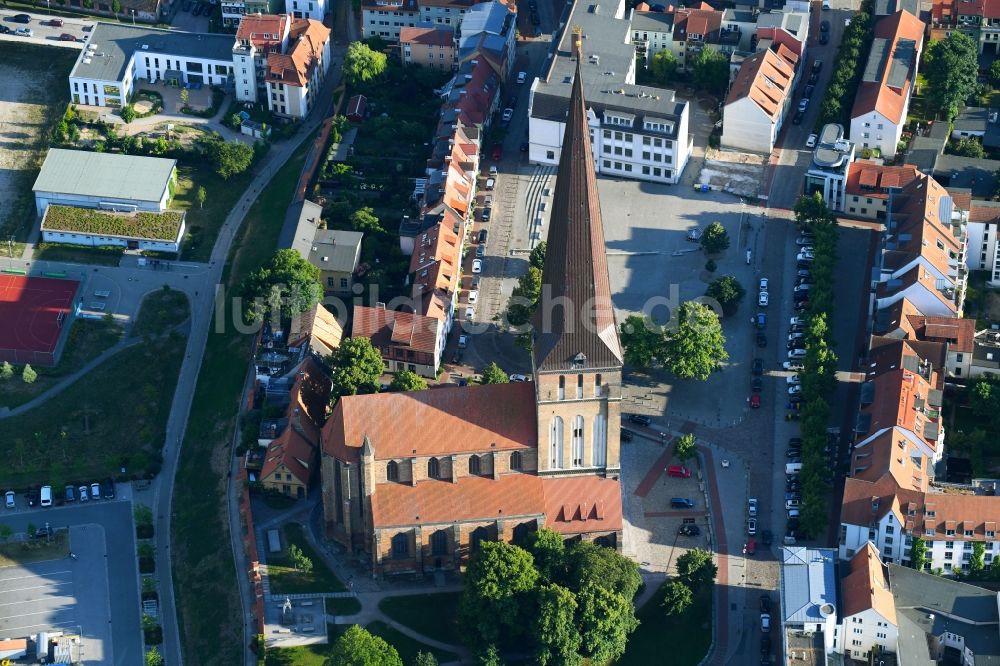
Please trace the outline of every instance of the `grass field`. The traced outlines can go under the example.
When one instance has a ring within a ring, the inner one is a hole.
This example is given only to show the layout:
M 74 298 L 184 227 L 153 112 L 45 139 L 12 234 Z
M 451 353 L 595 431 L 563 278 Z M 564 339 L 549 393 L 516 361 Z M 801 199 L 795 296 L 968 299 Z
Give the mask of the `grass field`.
M 461 592 L 449 593 L 423 594 L 403 596 L 387 597 L 380 601 L 379 609 L 395 621 L 433 639 L 452 644 L 462 644 L 460 628 L 458 622 L 458 614 Z
M 64 558 L 68 556 L 69 550 L 69 543 L 68 534 L 64 529 L 56 532 L 54 536 L 49 539 L 43 539 L 5 543 L 0 545 L 0 568 Z
M 51 368 L 33 367 L 38 376 L 33 384 L 25 384 L 20 378 L 21 366 L 15 366 L 17 374 L 10 381 L 0 382 L 0 406 L 14 407 L 23 404 L 46 391 L 67 376 L 71 375 L 91 360 L 118 342 L 122 334 L 122 329 L 118 324 L 104 320 L 90 320 L 78 319 L 73 322 L 63 353 L 57 366 Z
M 173 553 L 175 590 L 186 662 L 210 666 L 225 666 L 242 662 L 241 610 L 234 563 L 228 544 L 228 525 L 226 521 L 225 484 L 231 454 L 230 445 L 247 368 L 250 339 L 229 325 L 224 332 L 212 331 L 209 335 L 177 472 L 178 483 L 175 488 L 171 541 Z M 228 292 L 234 290 L 249 272 L 264 263 L 274 252 L 283 219 L 311 142 L 307 140 L 264 190 L 248 214 L 222 277 Z
M 326 666 L 327 660 L 332 654 L 334 644 L 339 636 L 349 628 L 351 624 L 331 625 L 327 626 L 329 644 L 281 649 L 269 650 L 264 666 Z M 404 664 L 411 664 L 419 651 L 431 652 L 441 663 L 457 660 L 458 656 L 453 653 L 439 650 L 414 640 L 383 623 L 377 621 L 369 624 L 366 628 L 369 632 L 381 637 L 396 648 Z
M 624 656 L 616 663 L 622 666 L 645 666 L 656 663 L 663 663 L 665 646 L 669 646 L 670 662 L 671 666 L 696 666 L 705 656 L 712 641 L 712 588 L 695 595 L 693 605 L 680 617 L 667 617 L 662 605 L 666 587 L 662 587 L 638 612 L 637 616 L 641 624 L 629 638 Z
M 186 162 L 178 166 L 178 179 L 170 207 L 187 211 L 185 236 L 181 256 L 185 261 L 208 261 L 222 224 L 253 177 L 255 170 L 255 164 L 246 172 L 234 176 L 227 180 L 222 179 L 207 162 L 194 163 Z M 197 204 L 196 196 L 198 185 L 206 188 L 206 200 L 203 208 Z M 277 221 L 279 225 L 283 219 L 283 213 Z
M 268 557 L 269 584 L 272 592 L 293 594 L 311 592 L 343 592 L 347 588 L 325 564 L 306 539 L 301 525 L 294 523 L 283 526 L 285 549 L 278 557 Z M 298 572 L 294 569 L 291 561 L 287 554 L 288 548 L 293 544 L 299 547 L 305 556 L 312 560 L 314 569 L 309 573 Z
M 50 484 L 56 488 L 76 480 L 119 476 L 123 466 L 129 476 L 158 473 L 162 460 L 160 451 L 185 343 L 184 336 L 174 333 L 135 346 L 117 354 L 56 396 L 24 414 L 0 421 L 0 456 L 7 462 L 0 467 L 0 486 L 22 488 L 35 484 Z
M 131 337 L 141 337 L 148 334 L 155 335 L 164 333 L 171 327 L 188 319 L 190 315 L 190 305 L 187 297 L 183 292 L 169 289 L 165 284 L 159 291 L 153 292 L 148 295 L 138 316 L 130 332 Z
M 412 663 L 419 651 L 431 652 L 438 659 L 439 663 L 456 660 L 458 656 L 453 653 L 440 650 L 415 640 L 380 621 L 374 621 L 365 628 L 372 633 L 381 637 L 396 648 L 405 665 Z
M 326 598 L 326 607 L 327 613 L 334 615 L 347 616 L 354 615 L 360 612 L 362 608 L 360 601 L 356 598 L 352 597 L 347 597 L 343 598 Z
M 108 266 L 118 266 L 126 248 L 97 248 L 51 243 L 40 243 L 35 249 L 34 258 L 40 260 L 89 264 Z

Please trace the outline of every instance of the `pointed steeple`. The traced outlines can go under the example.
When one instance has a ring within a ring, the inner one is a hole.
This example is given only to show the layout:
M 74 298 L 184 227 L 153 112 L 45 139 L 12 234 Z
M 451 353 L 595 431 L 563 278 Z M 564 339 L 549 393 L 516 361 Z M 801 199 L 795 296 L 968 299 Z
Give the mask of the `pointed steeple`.
M 623 356 L 614 315 L 607 265 L 605 243 L 582 80 L 582 36 L 577 28 L 573 37 L 573 49 L 576 65 L 555 188 L 542 281 L 542 294 L 534 320 L 534 361 L 536 371 L 555 371 L 576 368 L 621 368 Z

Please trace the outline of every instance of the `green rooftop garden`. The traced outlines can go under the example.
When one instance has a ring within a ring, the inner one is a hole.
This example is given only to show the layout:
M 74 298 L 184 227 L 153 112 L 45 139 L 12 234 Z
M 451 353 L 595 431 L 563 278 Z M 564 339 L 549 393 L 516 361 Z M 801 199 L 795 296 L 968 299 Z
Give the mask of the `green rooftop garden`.
M 115 213 L 103 210 L 54 205 L 49 205 L 42 226 L 42 230 L 71 232 L 156 240 L 176 241 L 185 215 L 182 211 Z

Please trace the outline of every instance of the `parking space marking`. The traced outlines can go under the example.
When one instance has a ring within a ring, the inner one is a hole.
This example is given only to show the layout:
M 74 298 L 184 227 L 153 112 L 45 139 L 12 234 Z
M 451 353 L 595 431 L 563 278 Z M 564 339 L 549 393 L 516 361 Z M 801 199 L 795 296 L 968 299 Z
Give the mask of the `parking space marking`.
M 643 479 L 636 488 L 634 492 L 635 495 L 643 498 L 647 496 L 654 487 L 660 476 L 665 474 L 667 465 L 672 457 L 672 448 L 665 447 L 665 450 L 653 464 Z
M 6 594 L 31 590 L 42 589 L 47 589 L 67 585 L 71 585 L 73 581 L 65 581 L 63 582 L 58 582 L 41 585 L 18 588 L 5 589 L 1 591 Z M 1 606 L 6 604 L 0 604 Z

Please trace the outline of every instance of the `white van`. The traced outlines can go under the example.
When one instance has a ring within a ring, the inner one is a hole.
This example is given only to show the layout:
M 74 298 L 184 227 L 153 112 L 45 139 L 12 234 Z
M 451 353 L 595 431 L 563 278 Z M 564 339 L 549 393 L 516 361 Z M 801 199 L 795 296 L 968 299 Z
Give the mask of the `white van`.
M 42 487 L 40 493 L 40 505 L 43 507 L 48 507 L 52 505 L 52 487 L 47 485 Z
M 801 471 L 802 467 L 802 463 L 786 463 L 786 475 L 798 475 Z
M 800 517 L 800 513 L 798 509 L 788 509 L 787 512 L 787 517 L 790 518 L 798 518 Z

